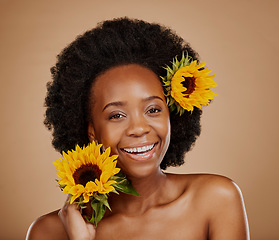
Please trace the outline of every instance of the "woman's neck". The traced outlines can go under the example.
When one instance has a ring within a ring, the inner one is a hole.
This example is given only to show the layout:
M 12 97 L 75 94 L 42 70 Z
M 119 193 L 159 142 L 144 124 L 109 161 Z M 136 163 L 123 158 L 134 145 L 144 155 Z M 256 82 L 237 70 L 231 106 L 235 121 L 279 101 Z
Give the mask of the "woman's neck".
M 166 174 L 159 169 L 157 172 L 147 177 L 141 178 L 135 178 L 129 177 L 129 179 L 132 183 L 133 186 L 140 195 L 141 196 L 135 196 L 121 193 L 118 195 L 111 196 L 111 205 L 113 213 L 120 212 L 124 213 L 128 215 L 138 215 L 142 214 L 152 207 L 162 204 L 163 198 L 162 200 L 162 195 L 166 181 Z

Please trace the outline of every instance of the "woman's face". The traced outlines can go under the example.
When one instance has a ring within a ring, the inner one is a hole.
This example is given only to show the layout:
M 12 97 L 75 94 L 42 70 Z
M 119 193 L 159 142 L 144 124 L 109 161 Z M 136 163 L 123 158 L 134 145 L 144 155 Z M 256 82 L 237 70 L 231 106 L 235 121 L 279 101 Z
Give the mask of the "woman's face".
M 118 161 L 118 165 L 128 176 L 139 177 L 143 177 L 158 171 L 161 162 L 168 148 L 170 139 L 170 128 L 169 111 L 166 104 L 162 86 L 158 77 L 150 70 L 138 65 L 133 64 L 115 67 L 108 70 L 97 78 L 91 91 L 90 102 L 92 120 L 88 127 L 88 133 L 90 141 L 96 140 L 98 143 L 102 143 L 105 148 L 111 147 L 112 153 L 119 155 Z

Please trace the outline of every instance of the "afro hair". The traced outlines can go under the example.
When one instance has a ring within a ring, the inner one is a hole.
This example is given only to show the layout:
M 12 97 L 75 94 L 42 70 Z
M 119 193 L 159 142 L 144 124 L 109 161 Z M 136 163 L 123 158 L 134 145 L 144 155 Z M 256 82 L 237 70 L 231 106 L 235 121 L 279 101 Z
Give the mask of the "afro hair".
M 148 68 L 154 72 L 158 77 L 166 75 L 166 71 L 163 67 L 170 63 L 174 57 L 181 56 L 182 52 L 186 51 L 194 60 L 198 60 L 198 55 L 185 41 L 170 29 L 155 23 L 150 23 L 140 20 L 124 18 L 120 18 L 102 22 L 95 28 L 86 32 L 78 37 L 57 56 L 57 64 L 51 68 L 52 78 L 53 80 L 47 84 L 47 95 L 45 101 L 46 110 L 44 123 L 50 131 L 52 129 L 53 139 L 52 143 L 56 150 L 61 151 L 67 151 L 74 148 L 76 144 L 83 146 L 89 143 L 87 131 L 89 116 L 89 95 L 92 84 L 98 75 L 115 66 L 130 64 L 138 64 Z M 169 147 L 160 167 L 165 170 L 168 166 L 181 166 L 184 162 L 184 154 L 189 151 L 196 139 L 200 134 L 200 118 L 202 111 L 195 107 L 192 112 L 185 112 L 181 117 L 174 112 L 170 112 L 171 132 L 171 138 Z

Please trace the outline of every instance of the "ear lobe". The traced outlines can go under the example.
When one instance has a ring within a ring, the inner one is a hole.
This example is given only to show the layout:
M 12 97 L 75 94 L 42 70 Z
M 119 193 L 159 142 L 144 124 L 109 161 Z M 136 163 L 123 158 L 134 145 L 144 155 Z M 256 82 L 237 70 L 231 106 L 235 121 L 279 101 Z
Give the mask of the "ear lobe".
M 96 141 L 96 139 L 94 129 L 92 123 L 88 123 L 88 132 L 87 130 L 89 141 L 90 139 L 90 142 Z

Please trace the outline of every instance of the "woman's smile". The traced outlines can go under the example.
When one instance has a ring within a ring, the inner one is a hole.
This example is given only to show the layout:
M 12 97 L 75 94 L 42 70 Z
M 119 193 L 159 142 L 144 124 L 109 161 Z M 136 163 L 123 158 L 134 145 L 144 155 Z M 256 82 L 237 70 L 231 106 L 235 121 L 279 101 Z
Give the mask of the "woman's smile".
M 149 145 L 141 147 L 133 147 L 120 149 L 123 150 L 126 152 L 136 154 L 141 154 L 149 151 L 154 148 L 155 144 L 150 144 L 152 145 Z
M 139 161 L 146 161 L 153 157 L 154 153 L 155 153 L 155 149 L 157 144 L 155 143 L 152 144 L 139 147 L 121 148 L 121 151 L 129 157 L 134 160 Z
M 161 162 L 167 150 L 170 139 L 170 127 L 169 112 L 160 80 L 150 69 L 134 64 L 118 66 L 108 70 L 101 75 L 97 77 L 94 83 L 94 91 L 91 91 L 91 102 L 95 102 L 90 107 L 91 120 L 88 126 L 88 134 L 90 141 L 94 140 L 103 144 L 105 148 L 111 147 L 112 153 L 119 155 L 118 162 L 119 167 L 128 175 L 142 177 L 158 171 Z

